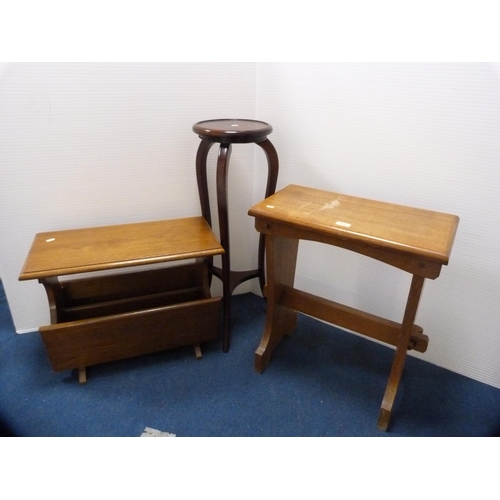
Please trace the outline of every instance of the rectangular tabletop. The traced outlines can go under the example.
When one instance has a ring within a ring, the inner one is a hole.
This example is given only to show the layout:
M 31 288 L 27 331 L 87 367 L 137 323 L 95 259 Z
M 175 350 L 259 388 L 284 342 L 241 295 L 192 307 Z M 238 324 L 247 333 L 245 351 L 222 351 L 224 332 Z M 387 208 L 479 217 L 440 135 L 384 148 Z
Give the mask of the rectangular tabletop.
M 166 262 L 185 259 L 211 256 L 225 253 L 203 216 L 186 218 L 59 231 L 39 233 L 35 237 L 19 279 L 26 280 L 149 264 Z
M 249 215 L 265 220 L 319 234 L 332 239 L 356 241 L 372 247 L 393 251 L 399 251 L 419 256 L 442 265 L 447 265 L 450 255 L 459 220 L 458 216 L 366 199 L 294 185 L 290 185 L 249 209 Z

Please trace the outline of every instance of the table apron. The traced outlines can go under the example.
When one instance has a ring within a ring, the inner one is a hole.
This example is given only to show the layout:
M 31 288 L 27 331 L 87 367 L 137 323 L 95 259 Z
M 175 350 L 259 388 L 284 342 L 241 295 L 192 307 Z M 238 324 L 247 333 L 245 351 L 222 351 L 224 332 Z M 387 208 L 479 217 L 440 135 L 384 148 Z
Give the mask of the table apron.
M 292 239 L 313 241 L 338 247 L 361 254 L 405 271 L 413 275 L 422 276 L 429 279 L 436 279 L 440 274 L 442 263 L 431 260 L 421 255 L 407 251 L 402 250 L 398 250 L 372 245 L 366 242 L 344 237 L 328 235 L 324 235 L 314 230 L 308 230 L 278 223 L 260 218 L 256 218 L 255 223 L 256 230 L 269 237 L 276 237 Z

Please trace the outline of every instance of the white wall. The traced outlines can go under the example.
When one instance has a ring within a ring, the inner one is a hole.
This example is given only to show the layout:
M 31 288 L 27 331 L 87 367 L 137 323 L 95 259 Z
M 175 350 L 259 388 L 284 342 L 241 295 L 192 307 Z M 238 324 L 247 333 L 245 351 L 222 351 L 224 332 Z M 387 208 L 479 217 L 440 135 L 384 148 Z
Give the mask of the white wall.
M 461 220 L 451 260 L 438 279 L 426 283 L 417 319 L 431 339 L 423 359 L 500 388 L 500 337 L 498 333 L 500 277 L 498 215 L 500 211 L 499 183 L 500 141 L 500 72 L 498 64 L 443 64 L 252 63 L 170 64 L 5 64 L 0 71 L 0 153 L 2 210 L 0 214 L 0 270 L 18 332 L 33 329 L 49 321 L 45 295 L 40 284 L 16 281 L 35 232 L 46 230 L 184 216 L 199 214 L 194 168 L 198 139 L 191 129 L 193 122 L 214 117 L 253 117 L 270 122 L 275 129 L 270 137 L 279 152 L 281 166 L 278 188 L 293 183 L 456 214 Z M 297 285 L 305 290 L 400 321 L 410 276 L 367 258 L 317 244 L 303 243 L 299 258 Z M 251 144 L 234 146 L 230 172 L 234 268 L 254 266 L 257 236 L 246 210 L 262 197 L 266 171 L 263 153 Z M 257 290 L 255 282 L 236 291 Z
M 440 278 L 426 281 L 417 319 L 430 339 L 428 351 L 418 357 L 500 388 L 500 337 L 499 333 L 500 255 L 500 64 L 473 64 L 408 63 L 373 64 L 343 63 L 269 63 L 258 65 L 257 115 L 274 126 L 273 140 L 282 160 L 278 187 L 293 183 L 369 198 L 456 214 L 461 218 L 449 266 L 443 268 Z M 313 243 L 301 244 L 296 285 L 305 290 L 400 321 L 409 284 L 409 275 L 364 257 Z M 259 169 L 256 180 L 257 185 L 263 183 Z
M 197 215 L 201 213 L 196 186 L 195 159 L 199 140 L 191 126 L 199 120 L 232 117 L 253 118 L 255 111 L 255 64 L 198 63 L 136 64 L 69 63 L 2 64 L 0 68 L 0 198 L 2 202 L 0 217 L 0 271 L 17 331 L 22 332 L 35 329 L 49 321 L 45 291 L 37 282 L 18 282 L 18 277 L 35 234 L 44 231 Z M 230 176 L 230 202 L 233 212 L 245 215 L 252 199 L 253 151 L 250 147 L 240 147 L 233 150 Z M 249 257 L 248 231 L 242 231 L 231 218 L 235 268 L 244 268 Z M 215 161 L 217 149 L 214 145 L 209 157 L 211 181 L 215 179 Z M 237 291 L 245 291 L 245 283 Z

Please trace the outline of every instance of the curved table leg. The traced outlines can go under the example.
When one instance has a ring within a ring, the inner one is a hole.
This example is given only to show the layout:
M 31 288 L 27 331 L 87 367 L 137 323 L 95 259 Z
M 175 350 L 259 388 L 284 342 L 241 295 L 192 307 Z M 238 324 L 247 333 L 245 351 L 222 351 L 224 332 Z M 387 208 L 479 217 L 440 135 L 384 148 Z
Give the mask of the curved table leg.
M 210 280 L 213 274 L 222 281 L 223 287 L 224 320 L 223 329 L 223 351 L 228 352 L 229 346 L 230 297 L 235 288 L 244 281 L 258 277 L 261 290 L 264 295 L 265 277 L 265 237 L 261 234 L 259 238 L 258 259 L 258 269 L 249 271 L 231 271 L 230 260 L 230 248 L 227 187 L 228 169 L 232 146 L 231 143 L 220 143 L 217 164 L 216 182 L 220 240 L 225 252 L 221 257 L 222 261 L 221 269 L 213 266 L 213 258 L 207 258 Z M 212 223 L 208 189 L 207 172 L 207 156 L 214 143 L 206 139 L 202 139 L 197 151 L 196 162 L 196 174 L 202 214 L 212 228 Z M 275 193 L 279 168 L 279 160 L 276 150 L 270 141 L 266 139 L 256 143 L 262 148 L 266 155 L 268 166 L 268 174 L 265 198 Z
M 270 140 L 265 138 L 265 140 L 257 143 L 265 152 L 268 164 L 268 175 L 265 196 L 266 198 L 274 194 L 276 189 L 279 170 L 279 160 L 277 152 Z M 261 290 L 264 296 L 264 288 L 266 280 L 265 275 L 265 235 L 261 233 L 259 237 L 258 258 L 258 264 L 259 282 Z
M 47 278 L 43 278 L 39 279 L 39 283 L 41 283 L 44 287 L 46 292 L 49 305 L 50 315 L 50 320 L 51 324 L 55 324 L 60 323 L 64 321 L 62 314 L 63 308 L 63 297 L 62 288 L 60 283 L 57 277 L 51 277 Z
M 209 202 L 209 197 L 207 175 L 207 157 L 210 150 L 214 143 L 207 140 L 202 140 L 198 148 L 196 159 L 196 176 L 202 215 L 210 226 L 212 227 L 210 203 Z M 206 260 L 208 271 L 209 286 L 210 285 L 213 273 L 213 257 L 207 257 Z
M 44 287 L 46 291 L 49 304 L 50 316 L 50 321 L 52 325 L 64 322 L 65 320 L 63 311 L 64 307 L 63 289 L 57 277 L 51 277 L 47 278 L 43 278 L 38 280 Z M 78 368 L 78 373 L 79 383 L 83 384 L 87 382 L 87 374 L 85 365 Z
M 211 219 L 211 214 L 209 200 L 207 176 L 207 157 L 210 150 L 214 143 L 207 140 L 202 140 L 198 148 L 196 159 L 196 172 L 198 189 L 202 214 L 210 226 L 212 226 Z
M 218 214 L 221 244 L 224 249 L 224 253 L 221 257 L 222 261 L 222 274 L 224 315 L 223 338 L 223 352 L 228 352 L 229 348 L 230 301 L 232 292 L 231 285 L 230 248 L 229 231 L 227 190 L 228 166 L 232 148 L 231 144 L 221 144 L 219 150 L 216 178 Z
M 265 198 L 269 197 L 270 195 L 274 194 L 276 188 L 279 169 L 279 159 L 276 150 L 273 145 L 269 139 L 266 139 L 257 143 L 265 152 L 268 164 L 268 177 L 265 194 Z

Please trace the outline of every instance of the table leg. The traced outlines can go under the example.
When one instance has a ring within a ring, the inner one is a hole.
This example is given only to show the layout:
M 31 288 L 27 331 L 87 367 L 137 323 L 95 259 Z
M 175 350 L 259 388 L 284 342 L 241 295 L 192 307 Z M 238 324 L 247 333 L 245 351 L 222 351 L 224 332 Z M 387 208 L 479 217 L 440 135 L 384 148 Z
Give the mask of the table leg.
M 388 427 L 394 402 L 404 366 L 411 335 L 425 278 L 421 276 L 413 275 L 400 334 L 389 377 L 381 407 L 377 424 L 379 429 L 385 431 Z
M 228 167 L 231 151 L 231 144 L 220 144 L 217 165 L 216 182 L 220 240 L 225 252 L 221 257 L 222 265 L 220 270 L 214 267 L 212 258 L 206 258 L 209 271 L 209 282 L 213 274 L 221 279 L 223 287 L 223 352 L 229 352 L 229 331 L 231 287 L 230 264 L 230 251 L 228 217 L 227 183 Z M 198 188 L 202 214 L 208 224 L 212 227 L 211 211 L 210 207 L 207 176 L 207 160 L 208 154 L 214 143 L 203 138 L 197 150 L 196 163 L 196 171 Z
M 86 383 L 87 381 L 87 376 L 86 367 L 81 367 L 77 369 L 79 370 L 78 371 L 79 383 L 82 384 Z
M 215 267 L 212 258 L 207 258 L 210 280 L 213 274 L 223 282 L 223 307 L 224 311 L 223 330 L 223 351 L 228 353 L 230 338 L 229 330 L 230 316 L 230 298 L 235 288 L 244 281 L 258 277 L 261 290 L 264 294 L 265 278 L 265 235 L 259 235 L 258 259 L 258 268 L 250 271 L 231 271 L 230 260 L 230 245 L 229 230 L 227 185 L 229 161 L 231 153 L 231 143 L 220 143 L 217 164 L 216 183 L 220 241 L 225 251 L 221 257 L 222 263 L 221 268 Z M 196 163 L 196 174 L 202 214 L 212 228 L 211 213 L 209 199 L 206 162 L 210 150 L 214 143 L 203 138 L 197 150 Z M 265 196 L 266 198 L 275 192 L 279 168 L 279 161 L 277 153 L 271 142 L 267 139 L 256 143 L 262 148 L 266 155 L 268 166 L 268 175 Z
M 196 173 L 198 189 L 202 215 L 210 226 L 212 227 L 211 213 L 209 199 L 207 175 L 207 157 L 210 150 L 214 143 L 207 140 L 202 140 L 198 148 L 196 159 Z M 209 282 L 210 284 L 213 272 L 213 258 L 209 256 L 206 260 L 208 265 L 209 277 Z
M 202 357 L 201 345 L 199 344 L 195 344 L 194 347 L 195 355 L 197 359 L 201 359 Z
M 202 140 L 198 148 L 196 159 L 196 172 L 198 189 L 202 214 L 202 215 L 207 221 L 210 226 L 212 225 L 211 220 L 211 213 L 210 209 L 208 187 L 206 162 L 207 164 L 207 157 L 210 150 L 214 143 L 207 140 Z
M 279 170 L 279 160 L 277 152 L 273 145 L 269 139 L 264 139 L 266 140 L 257 143 L 264 151 L 266 155 L 268 166 L 268 172 L 266 189 L 264 199 L 274 194 L 276 189 Z M 261 233 L 259 237 L 258 258 L 258 262 L 259 282 L 262 293 L 264 294 L 265 278 L 265 235 Z
M 46 292 L 49 305 L 50 314 L 50 318 L 51 324 L 55 324 L 65 321 L 62 315 L 63 305 L 63 300 L 62 289 L 59 281 L 57 277 L 51 277 L 47 278 L 43 278 L 38 281 L 44 286 Z
M 268 365 L 274 349 L 284 335 L 291 334 L 295 327 L 296 321 L 296 311 L 279 304 L 279 298 L 282 286 L 293 286 L 294 281 L 299 240 L 272 236 L 268 235 L 266 239 L 267 273 L 268 277 L 267 292 L 267 312 L 265 330 L 259 346 L 255 353 L 255 370 L 261 374 Z
M 218 212 L 220 236 L 221 245 L 224 249 L 224 253 L 221 257 L 222 263 L 222 274 L 224 314 L 223 343 L 223 352 L 228 352 L 230 340 L 229 332 L 230 314 L 230 299 L 233 290 L 231 284 L 230 247 L 228 209 L 227 180 L 228 180 L 228 166 L 232 148 L 231 144 L 220 144 L 217 163 L 216 182 Z

